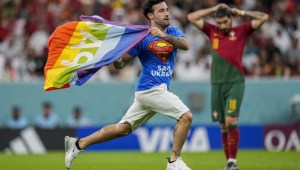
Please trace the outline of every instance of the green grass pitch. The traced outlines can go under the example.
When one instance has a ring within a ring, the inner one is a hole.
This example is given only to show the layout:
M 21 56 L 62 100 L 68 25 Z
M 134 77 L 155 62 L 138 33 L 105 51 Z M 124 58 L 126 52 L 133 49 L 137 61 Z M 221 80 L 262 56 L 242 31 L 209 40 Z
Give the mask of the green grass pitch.
M 166 167 L 166 159 L 169 155 L 169 153 L 152 153 L 130 152 L 83 152 L 75 159 L 71 170 L 164 170 Z M 300 152 L 293 151 L 291 152 L 283 152 L 273 153 L 265 151 L 249 151 L 243 150 L 239 152 L 238 164 L 241 170 L 300 170 Z M 3 153 L 0 153 L 0 170 L 64 170 L 64 152 L 50 152 L 43 155 L 7 155 Z M 224 157 L 222 151 L 213 151 L 205 153 L 182 153 L 183 158 L 187 165 L 194 170 L 217 170 L 221 168 L 225 165 Z

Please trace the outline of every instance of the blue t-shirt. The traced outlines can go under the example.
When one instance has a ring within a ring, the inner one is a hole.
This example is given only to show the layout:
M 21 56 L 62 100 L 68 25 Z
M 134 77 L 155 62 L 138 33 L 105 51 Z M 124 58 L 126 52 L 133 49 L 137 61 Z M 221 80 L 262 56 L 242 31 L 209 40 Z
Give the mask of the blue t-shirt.
M 142 69 L 139 78 L 137 82 L 135 91 L 140 91 L 147 90 L 155 86 L 157 86 L 163 83 L 167 84 L 168 89 L 169 87 L 170 81 L 172 77 L 177 52 L 177 48 L 173 47 L 173 45 L 159 37 L 153 37 L 149 34 L 137 45 L 127 53 L 134 57 L 138 56 L 142 66 Z M 178 37 L 183 37 L 184 33 L 177 28 L 173 26 L 169 26 L 166 30 L 167 34 Z

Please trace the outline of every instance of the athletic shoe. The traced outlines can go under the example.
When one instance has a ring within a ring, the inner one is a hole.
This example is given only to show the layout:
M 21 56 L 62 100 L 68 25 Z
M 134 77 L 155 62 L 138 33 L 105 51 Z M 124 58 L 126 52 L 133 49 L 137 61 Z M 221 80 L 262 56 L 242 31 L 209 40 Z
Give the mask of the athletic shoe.
M 168 160 L 167 166 L 166 170 L 191 170 L 184 162 L 180 156 L 177 160 L 171 163 L 169 161 L 169 157 Z
M 82 150 L 77 149 L 76 145 L 75 144 L 78 139 L 76 138 L 71 137 L 67 136 L 65 136 L 65 142 L 64 140 L 65 146 L 65 165 L 67 169 L 70 169 L 72 165 L 72 162 L 78 155 Z
M 222 170 L 239 170 L 238 166 L 233 162 L 228 162 L 224 169 Z

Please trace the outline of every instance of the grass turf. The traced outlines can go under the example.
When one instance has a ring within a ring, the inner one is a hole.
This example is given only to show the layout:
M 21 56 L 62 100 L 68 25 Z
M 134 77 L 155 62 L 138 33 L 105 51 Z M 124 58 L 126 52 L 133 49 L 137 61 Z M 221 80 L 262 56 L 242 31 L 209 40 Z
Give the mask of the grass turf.
M 164 170 L 166 167 L 166 158 L 170 155 L 167 153 L 152 153 L 130 152 L 84 152 L 76 158 L 73 164 L 72 170 Z M 272 153 L 265 151 L 247 151 L 243 150 L 239 152 L 238 159 L 238 164 L 241 170 L 300 170 L 300 153 L 295 151 L 291 152 L 286 152 Z M 0 153 L 0 170 L 64 170 L 64 152 L 50 152 L 44 155 L 7 155 L 3 153 Z M 222 151 L 212 151 L 205 153 L 183 153 L 182 156 L 187 165 L 194 170 L 217 170 L 223 167 L 226 163 Z

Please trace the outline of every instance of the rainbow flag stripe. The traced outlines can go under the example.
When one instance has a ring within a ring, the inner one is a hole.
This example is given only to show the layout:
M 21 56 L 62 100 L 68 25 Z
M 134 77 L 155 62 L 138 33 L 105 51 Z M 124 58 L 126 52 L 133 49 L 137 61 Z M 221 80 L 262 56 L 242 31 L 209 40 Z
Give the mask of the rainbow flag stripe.
M 46 91 L 67 88 L 72 84 L 79 86 L 83 84 L 102 67 L 112 63 L 118 59 L 132 48 L 144 38 L 148 34 L 149 26 L 143 25 L 131 25 L 118 23 L 105 20 L 98 16 L 80 16 L 81 21 L 75 21 L 64 24 L 56 29 L 49 38 L 48 43 L 48 47 L 49 51 L 46 65 L 44 69 L 44 90 Z

